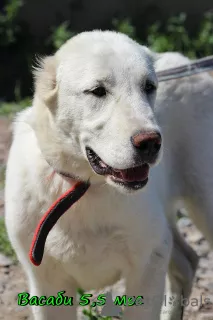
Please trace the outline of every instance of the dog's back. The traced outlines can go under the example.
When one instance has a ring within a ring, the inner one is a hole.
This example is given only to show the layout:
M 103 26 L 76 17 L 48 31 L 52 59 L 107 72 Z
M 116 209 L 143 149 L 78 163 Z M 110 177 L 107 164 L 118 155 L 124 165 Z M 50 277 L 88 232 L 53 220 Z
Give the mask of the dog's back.
M 213 79 L 207 72 L 192 76 L 160 83 L 157 96 L 157 102 L 155 108 L 156 115 L 163 134 L 164 148 L 164 153 L 162 161 L 160 165 L 162 170 L 161 174 L 166 180 L 166 190 L 162 190 L 158 188 L 163 195 L 165 206 L 165 212 L 170 223 L 173 233 L 174 245 L 168 274 L 170 282 L 168 289 L 167 294 L 174 296 L 188 298 L 190 294 L 193 280 L 196 270 L 198 262 L 198 258 L 196 254 L 180 235 L 176 226 L 176 215 L 177 209 L 181 206 L 185 207 L 190 217 L 213 247 L 213 199 L 211 194 L 213 189 L 213 176 L 212 172 L 213 154 L 212 148 L 213 134 Z M 160 54 L 157 63 L 157 70 L 161 70 L 180 66 L 191 62 L 189 59 L 178 53 L 167 53 Z M 181 319 L 181 311 L 177 305 L 169 315 L 167 319 Z
M 160 83 L 158 93 L 155 111 L 160 125 L 162 129 L 164 142 L 164 162 L 167 170 L 169 190 L 172 192 L 171 196 L 172 200 L 183 200 L 186 207 L 194 221 L 206 236 L 213 244 L 212 233 L 209 229 L 209 225 L 213 224 L 213 201 L 211 195 L 211 190 L 213 190 L 213 173 L 212 175 L 213 152 L 211 146 L 213 139 L 213 132 L 212 128 L 213 122 L 213 78 L 207 73 L 202 73 L 197 75 L 192 76 Z M 170 67 L 175 67 L 183 64 L 190 63 L 189 59 L 177 53 L 167 53 L 162 55 L 157 64 L 157 70 L 161 70 Z

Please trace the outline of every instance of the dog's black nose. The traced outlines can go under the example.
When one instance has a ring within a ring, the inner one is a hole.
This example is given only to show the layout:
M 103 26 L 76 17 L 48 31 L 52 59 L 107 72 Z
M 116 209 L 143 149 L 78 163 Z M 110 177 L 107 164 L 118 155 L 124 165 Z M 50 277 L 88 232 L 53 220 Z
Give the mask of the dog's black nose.
M 140 151 L 141 156 L 144 157 L 144 161 L 151 162 L 155 161 L 156 158 L 160 150 L 162 141 L 160 133 L 156 131 L 152 132 L 147 132 L 141 131 L 131 137 L 131 141 L 134 147 L 139 151 Z

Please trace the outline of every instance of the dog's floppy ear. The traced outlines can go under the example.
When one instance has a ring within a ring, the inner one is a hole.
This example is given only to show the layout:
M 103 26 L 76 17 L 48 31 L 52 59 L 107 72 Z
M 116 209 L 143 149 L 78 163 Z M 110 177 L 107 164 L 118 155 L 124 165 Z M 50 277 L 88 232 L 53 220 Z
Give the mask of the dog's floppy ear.
M 58 87 L 56 79 L 56 58 L 53 56 L 49 56 L 42 59 L 41 58 L 37 59 L 37 66 L 35 66 L 33 71 L 35 88 L 35 95 L 37 95 L 48 107 L 52 107 L 55 106 L 57 98 Z

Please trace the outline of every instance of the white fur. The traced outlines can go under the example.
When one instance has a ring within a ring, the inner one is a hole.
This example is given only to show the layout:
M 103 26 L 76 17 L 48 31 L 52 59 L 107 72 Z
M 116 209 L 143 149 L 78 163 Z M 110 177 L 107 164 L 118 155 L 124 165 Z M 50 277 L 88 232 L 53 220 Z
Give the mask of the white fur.
M 143 89 L 146 78 L 157 82 L 153 64 L 153 56 L 147 48 L 140 46 L 126 36 L 113 32 L 105 32 L 95 31 L 81 34 L 66 43 L 55 55 L 44 60 L 43 67 L 35 72 L 36 84 L 33 106 L 19 114 L 14 125 L 14 137 L 9 157 L 6 178 L 6 224 L 11 242 L 28 277 L 31 295 L 53 295 L 62 290 L 66 290 L 66 295 L 74 296 L 77 288 L 87 289 L 99 289 L 114 283 L 121 277 L 126 278 L 126 295 L 142 295 L 147 299 L 155 301 L 154 305 L 126 308 L 123 319 L 140 320 L 159 320 L 164 288 L 164 282 L 170 254 L 171 242 L 170 234 L 164 214 L 164 206 L 157 192 L 159 182 L 157 169 L 151 168 L 150 179 L 147 186 L 143 191 L 130 194 L 119 188 L 108 178 L 96 175 L 92 170 L 86 158 L 85 147 L 88 143 L 107 164 L 115 168 L 124 169 L 135 165 L 134 151 L 129 138 L 138 130 L 158 130 L 153 111 L 155 95 L 147 96 Z M 55 199 L 70 187 L 69 183 L 56 173 L 52 180 L 46 180 L 47 176 L 52 172 L 53 168 L 74 174 L 83 179 L 90 178 L 91 186 L 81 200 L 60 219 L 47 238 L 42 266 L 34 267 L 29 260 L 28 253 L 34 231 L 41 217 Z M 35 320 L 76 319 L 76 311 L 74 307 L 32 307 Z M 97 80 L 103 80 L 109 93 L 104 100 L 83 92 L 96 86 Z M 163 188 L 164 176 L 159 183 Z
M 174 241 L 174 246 L 172 254 L 172 258 L 169 267 L 169 277 L 170 295 L 178 297 L 182 295 L 187 298 L 191 292 L 192 282 L 195 273 L 198 261 L 197 255 L 184 241 L 176 229 L 175 216 L 178 208 L 185 207 L 191 219 L 213 246 L 213 199 L 212 195 L 213 185 L 212 165 L 213 161 L 212 143 L 213 139 L 213 78 L 207 73 L 202 73 L 197 75 L 192 76 L 160 83 L 158 88 L 157 99 L 154 111 L 162 132 L 164 144 L 164 149 L 162 162 L 156 170 L 160 170 L 166 182 L 166 189 L 159 186 L 160 195 L 165 206 L 165 212 L 169 220 L 173 235 Z M 159 55 L 159 59 L 156 64 L 156 71 L 191 63 L 189 59 L 178 53 L 165 53 Z M 167 315 L 169 320 L 179 320 L 181 310 L 178 304 Z

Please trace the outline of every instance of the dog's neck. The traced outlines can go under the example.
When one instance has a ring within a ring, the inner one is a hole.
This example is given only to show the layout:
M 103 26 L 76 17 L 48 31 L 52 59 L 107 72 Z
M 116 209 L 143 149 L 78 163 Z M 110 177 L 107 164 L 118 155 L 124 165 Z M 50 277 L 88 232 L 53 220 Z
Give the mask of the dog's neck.
M 65 180 L 71 184 L 75 184 L 77 182 L 83 182 L 80 178 L 80 177 L 74 175 L 66 172 L 64 172 L 60 170 L 58 170 L 53 166 L 49 163 L 50 162 L 46 160 L 46 161 L 51 168 L 52 168 L 54 174 L 55 173 L 59 175 L 65 179 Z
M 53 169 L 55 173 L 56 173 L 61 176 L 61 177 L 72 185 L 78 182 L 83 182 L 80 178 L 69 173 L 61 172 L 63 171 L 58 171 L 54 169 Z
M 76 181 L 78 181 L 81 180 L 72 174 L 67 173 L 60 171 L 54 170 L 55 172 L 65 178 L 70 179 Z

